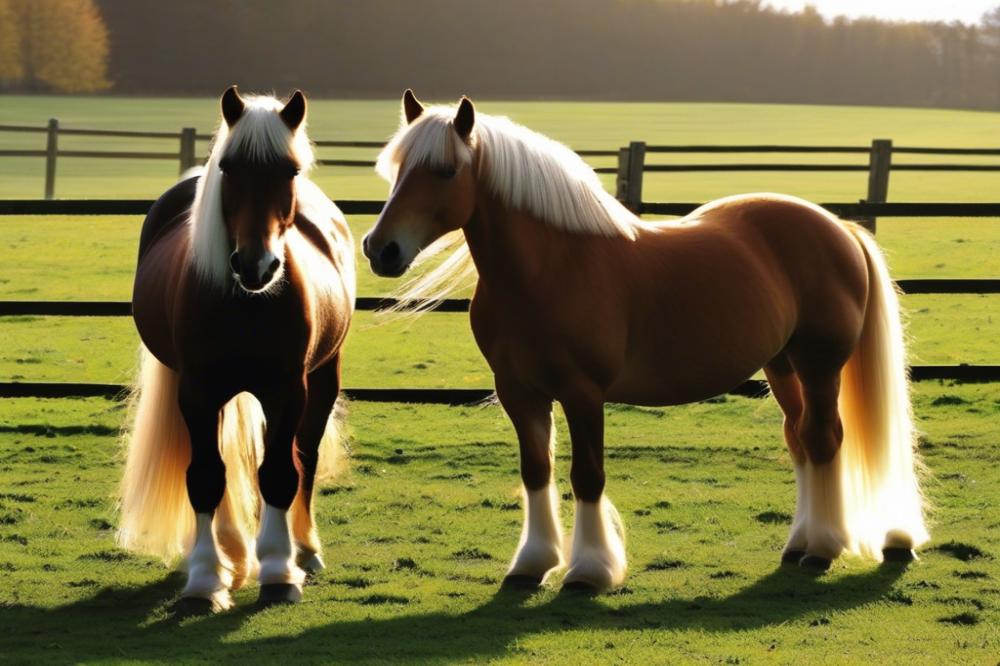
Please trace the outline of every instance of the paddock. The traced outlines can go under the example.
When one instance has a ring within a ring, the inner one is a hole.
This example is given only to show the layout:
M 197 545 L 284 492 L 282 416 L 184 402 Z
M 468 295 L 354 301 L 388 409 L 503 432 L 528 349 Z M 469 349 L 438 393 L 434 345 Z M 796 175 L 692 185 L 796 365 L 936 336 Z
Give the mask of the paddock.
M 345 370 L 353 433 L 349 469 L 320 495 L 317 510 L 330 568 L 312 584 L 308 604 L 253 614 L 253 588 L 236 594 L 241 611 L 173 624 L 166 606 L 180 579 L 157 562 L 113 549 L 113 498 L 119 463 L 117 437 L 125 407 L 115 399 L 131 365 L 128 308 L 116 284 L 129 278 L 121 267 L 133 259 L 128 235 L 149 202 L 127 191 L 103 201 L 4 202 L 0 229 L 10 229 L 9 257 L 24 258 L 35 232 L 58 233 L 60 261 L 81 256 L 69 240 L 91 239 L 106 227 L 125 239 L 91 250 L 109 258 L 104 272 L 83 264 L 77 272 L 44 271 L 48 257 L 37 256 L 32 292 L 12 293 L 25 274 L 12 271 L 1 292 L 0 330 L 11 345 L 5 355 L 0 450 L 5 482 L 0 490 L 0 568 L 7 583 L 0 614 L 11 635 L 0 651 L 20 659 L 108 660 L 172 655 L 179 659 L 235 659 L 251 650 L 262 657 L 279 657 L 294 637 L 297 654 L 309 659 L 481 661 L 544 658 L 565 662 L 585 651 L 599 660 L 627 647 L 635 660 L 703 655 L 716 660 L 862 659 L 887 652 L 918 663 L 934 658 L 984 661 L 1000 649 L 996 635 L 1000 544 L 995 517 L 1000 496 L 994 424 L 1000 399 L 996 373 L 994 301 L 998 292 L 992 230 L 1000 208 L 979 190 L 950 197 L 913 197 L 905 186 L 886 203 L 856 203 L 867 193 L 849 189 L 819 200 L 841 205 L 839 215 L 878 218 L 877 237 L 902 256 L 901 280 L 917 350 L 915 400 L 923 434 L 921 450 L 930 470 L 933 542 L 906 571 L 848 559 L 822 579 L 776 570 L 774 556 L 783 543 L 795 491 L 789 461 L 778 440 L 780 413 L 757 382 L 706 403 L 667 409 L 608 406 L 608 481 L 628 530 L 633 570 L 625 588 L 598 600 L 559 595 L 556 587 L 525 598 L 496 593 L 520 525 L 516 448 L 510 426 L 497 407 L 476 405 L 490 390 L 472 347 L 455 332 L 467 327 L 461 298 L 410 326 L 377 325 L 367 312 L 352 337 L 354 365 Z M 641 210 L 652 215 L 681 214 L 698 199 L 663 196 L 649 175 Z M 358 188 L 341 205 L 364 229 L 380 203 Z M 559 415 L 556 476 L 562 493 L 568 493 L 567 428 Z M 360 289 L 362 310 L 378 306 L 385 292 L 372 280 Z M 949 244 L 933 259 L 924 259 L 925 249 L 942 239 Z M 92 629 L 97 613 L 105 624 L 100 634 Z M 938 272 L 920 268 L 943 262 L 950 264 Z

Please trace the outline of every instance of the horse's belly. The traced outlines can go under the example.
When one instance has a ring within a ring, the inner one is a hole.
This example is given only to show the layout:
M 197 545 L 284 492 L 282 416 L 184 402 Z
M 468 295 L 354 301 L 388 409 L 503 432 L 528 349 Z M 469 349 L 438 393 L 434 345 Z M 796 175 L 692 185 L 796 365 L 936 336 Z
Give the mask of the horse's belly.
M 739 288 L 725 289 L 731 298 L 706 298 L 666 310 L 686 316 L 648 317 L 633 331 L 622 362 L 609 391 L 609 400 L 648 405 L 680 404 L 707 399 L 731 390 L 753 375 L 780 353 L 796 326 L 791 307 Z
M 761 353 L 750 357 L 735 359 L 708 359 L 700 358 L 682 359 L 672 354 L 649 356 L 626 365 L 609 388 L 607 394 L 607 401 L 646 406 L 662 406 L 683 404 L 707 399 L 730 391 L 749 378 L 773 357 L 774 353 Z

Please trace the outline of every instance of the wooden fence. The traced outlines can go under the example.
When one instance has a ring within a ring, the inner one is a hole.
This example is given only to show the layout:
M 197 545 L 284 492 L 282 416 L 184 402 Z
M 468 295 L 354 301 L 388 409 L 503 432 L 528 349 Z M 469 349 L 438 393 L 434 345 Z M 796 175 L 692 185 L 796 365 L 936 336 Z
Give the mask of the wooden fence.
M 889 139 L 874 139 L 869 146 L 793 145 L 648 145 L 642 141 L 633 141 L 620 149 L 582 149 L 577 151 L 582 157 L 617 158 L 617 166 L 594 168 L 598 174 L 615 174 L 615 195 L 634 212 L 654 212 L 641 209 L 644 173 L 684 172 L 868 172 L 868 185 L 865 201 L 871 203 L 887 202 L 890 172 L 895 171 L 1000 172 L 1000 164 L 962 163 L 892 163 L 893 154 L 952 156 L 1000 156 L 1000 148 L 896 147 Z M 81 129 L 61 128 L 58 119 L 53 118 L 44 126 L 0 125 L 0 132 L 46 134 L 45 150 L 0 150 L 0 157 L 45 157 L 44 199 L 54 199 L 58 158 L 140 159 L 177 160 L 180 173 L 204 161 L 205 156 L 197 153 L 197 142 L 211 140 L 210 134 L 198 134 L 195 128 L 183 128 L 179 132 Z M 645 160 L 649 154 L 841 154 L 867 155 L 867 164 L 770 163 L 766 162 L 724 163 L 650 164 Z M 59 136 L 81 136 L 129 139 L 151 139 L 175 142 L 177 151 L 148 152 L 117 150 L 59 150 Z M 345 148 L 378 149 L 384 145 L 384 141 L 362 140 L 317 140 L 312 143 L 319 148 Z M 320 158 L 317 163 L 324 166 L 356 168 L 373 168 L 374 160 Z M 875 219 L 857 218 L 874 232 Z
M 637 140 L 618 150 L 578 150 L 583 157 L 617 157 L 617 166 L 594 168 L 599 173 L 616 175 L 616 197 L 637 214 L 686 215 L 701 204 L 648 202 L 641 200 L 644 173 L 667 172 L 777 171 L 822 172 L 866 171 L 869 177 L 866 198 L 856 203 L 819 204 L 842 218 L 857 220 L 874 232 L 878 217 L 955 217 L 1000 218 L 1000 203 L 886 203 L 890 171 L 1000 171 L 999 164 L 892 164 L 892 154 L 968 156 L 1000 156 L 1000 149 L 980 148 L 894 147 L 891 141 L 878 139 L 869 146 L 711 145 L 649 145 Z M 47 127 L 0 126 L 0 132 L 44 132 L 47 136 L 46 151 L 0 150 L 0 157 L 46 157 L 45 200 L 0 200 L 0 216 L 25 215 L 66 215 L 71 216 L 144 215 L 153 202 L 148 200 L 54 200 L 57 157 L 74 157 L 178 160 L 181 172 L 200 162 L 195 142 L 211 138 L 187 127 L 179 133 L 62 129 L 54 118 Z M 868 164 L 749 163 L 648 164 L 645 156 L 657 153 L 692 154 L 865 154 Z M 344 391 L 355 400 L 465 404 L 490 397 L 490 389 L 349 388 Z M 130 316 L 132 306 L 127 302 L 68 302 L 0 301 L 0 316 L 36 315 L 49 316 Z M 111 137 L 177 140 L 178 152 L 59 151 L 58 140 L 60 134 Z M 0 382 L 0 397 L 46 397 L 121 396 L 125 388 L 115 384 Z M 1000 294 L 1000 279 L 909 279 L 896 282 L 903 292 L 914 294 Z M 1000 381 L 1000 365 L 958 365 L 920 365 L 910 368 L 914 380 Z M 375 215 L 382 209 L 382 201 L 350 200 L 336 202 L 347 215 Z M 380 141 L 315 141 L 317 147 L 346 148 L 381 148 Z M 733 394 L 754 396 L 766 393 L 766 383 L 754 379 L 734 389 Z M 370 168 L 375 162 L 360 160 L 319 159 L 319 165 Z M 385 299 L 361 296 L 357 301 L 358 310 L 374 310 L 391 303 Z M 437 309 L 441 312 L 467 312 L 468 300 L 450 298 Z
M 1000 217 L 1000 203 L 860 203 L 821 203 L 830 211 L 845 218 L 858 219 L 899 216 L 908 217 Z M 0 216 L 23 215 L 143 215 L 153 202 L 148 200 L 0 200 Z M 347 388 L 344 392 L 353 399 L 375 401 L 433 403 L 455 405 L 480 401 L 489 397 L 493 391 L 485 389 Z M 131 304 L 127 302 L 94 302 L 0 301 L 0 316 L 130 316 Z M 112 397 L 124 395 L 125 387 L 116 384 L 1 382 L 0 397 Z M 896 282 L 905 293 L 934 294 L 1000 294 L 1000 279 L 909 279 Z M 920 365 L 910 368 L 914 380 L 1000 381 L 1000 365 Z M 640 202 L 640 211 L 668 215 L 684 215 L 700 204 Z M 337 201 L 338 205 L 348 214 L 376 214 L 381 210 L 382 201 Z M 766 383 L 752 379 L 733 390 L 736 395 L 757 396 L 766 394 Z M 374 297 L 359 297 L 356 302 L 358 310 L 371 311 L 391 304 L 392 300 Z M 441 312 L 467 312 L 469 305 L 467 299 L 448 299 L 437 310 Z
M 45 158 L 44 199 L 51 199 L 55 197 L 58 158 L 79 158 L 165 160 L 178 161 L 180 173 L 203 162 L 207 156 L 198 154 L 197 142 L 211 140 L 212 134 L 198 134 L 195 128 L 184 128 L 177 132 L 118 130 L 74 129 L 61 128 L 58 119 L 49 119 L 48 126 L 0 125 L 0 133 L 25 133 L 46 134 L 45 149 L 0 149 L 0 158 L 22 157 Z M 87 150 L 59 150 L 59 140 L 60 136 L 79 136 L 130 139 L 151 139 L 175 142 L 177 151 Z M 382 148 L 384 141 L 323 140 L 313 142 L 315 146 L 323 148 Z M 374 161 L 342 159 L 320 159 L 316 163 L 327 166 L 354 167 L 374 167 Z

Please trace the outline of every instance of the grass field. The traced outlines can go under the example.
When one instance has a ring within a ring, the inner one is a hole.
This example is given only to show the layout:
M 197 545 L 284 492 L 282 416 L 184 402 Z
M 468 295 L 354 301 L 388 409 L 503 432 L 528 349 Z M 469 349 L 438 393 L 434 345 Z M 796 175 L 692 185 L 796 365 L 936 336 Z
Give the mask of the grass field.
M 665 410 L 608 407 L 609 486 L 630 531 L 631 576 L 623 591 L 593 600 L 562 596 L 553 588 L 528 597 L 495 593 L 518 534 L 517 462 L 512 430 L 499 409 L 353 404 L 354 455 L 348 473 L 321 496 L 319 513 L 329 568 L 308 590 L 305 605 L 256 613 L 248 609 L 256 590 L 239 593 L 240 610 L 217 617 L 174 623 L 164 608 L 182 580 L 158 563 L 114 550 L 112 500 L 119 461 L 115 436 L 124 416 L 120 404 L 98 400 L 5 400 L 0 410 L 0 662 L 85 661 L 268 659 L 395 661 L 596 661 L 819 662 L 996 663 L 1000 652 L 1000 475 L 997 440 L 1000 386 L 923 383 L 916 388 L 934 513 L 934 545 L 907 571 L 847 559 L 820 580 L 775 568 L 795 496 L 790 466 L 780 444 L 780 418 L 771 400 L 732 399 Z M 900 145 L 982 146 L 1000 134 L 1000 114 L 917 110 L 751 105 L 519 103 L 482 102 L 483 112 L 503 113 L 579 148 L 612 148 L 638 138 L 651 143 L 820 143 L 862 145 L 885 136 Z M 43 217 L 0 219 L 0 299 L 128 299 L 140 219 Z M 349 338 L 344 379 L 351 386 L 490 386 L 490 378 L 461 315 L 431 314 L 409 325 L 384 325 L 362 312 Z M 28 381 L 128 381 L 137 342 L 128 319 L 18 317 L 0 319 L 0 377 Z M 879 235 L 898 277 L 994 277 L 1000 274 L 1000 225 L 994 220 L 880 220 Z M 57 116 L 65 127 L 211 130 L 216 101 L 2 97 L 0 124 L 37 124 Z M 996 296 L 907 296 L 915 361 L 996 363 L 1000 357 L 1000 324 L 995 320 Z M 780 190 L 819 201 L 854 201 L 864 196 L 865 174 L 725 174 L 647 175 L 645 200 L 697 201 L 741 191 Z M 65 197 L 155 197 L 176 178 L 176 162 L 62 160 L 56 194 Z M 398 114 L 396 102 L 316 101 L 310 108 L 314 138 L 383 139 L 393 130 Z M 892 176 L 890 201 L 996 201 L 1000 196 L 996 175 L 899 173 Z M 333 198 L 381 198 L 386 186 L 367 170 L 319 169 L 316 179 Z M 0 159 L 0 198 L 36 198 L 42 190 L 42 161 Z M 159 142 L 114 143 L 64 138 L 62 147 L 173 150 Z M 359 294 L 382 295 L 393 286 L 361 268 Z M 41 136 L 0 134 L 0 147 L 37 147 Z M 350 221 L 358 238 L 374 220 L 360 216 Z M 323 151 L 323 155 L 364 158 L 374 151 Z M 559 469 L 563 491 L 569 462 L 560 455 Z M 672 161 L 717 160 L 687 156 Z

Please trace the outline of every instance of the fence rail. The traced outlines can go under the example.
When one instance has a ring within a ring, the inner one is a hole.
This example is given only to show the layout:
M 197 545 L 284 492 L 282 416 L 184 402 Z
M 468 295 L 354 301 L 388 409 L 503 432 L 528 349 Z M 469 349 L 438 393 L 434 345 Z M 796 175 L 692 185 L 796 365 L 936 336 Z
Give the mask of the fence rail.
M 885 217 L 966 217 L 983 218 L 1000 217 L 1000 202 L 978 203 L 946 202 L 884 202 L 876 203 L 861 201 L 857 202 L 834 202 L 817 204 L 844 219 L 861 219 L 868 216 Z M 53 215 L 78 216 L 144 216 L 154 201 L 147 199 L 60 199 L 54 200 L 0 199 L 0 216 Z M 692 202 L 641 202 L 638 207 L 638 213 L 672 216 L 681 216 L 689 214 L 704 204 Z M 336 205 L 346 214 L 365 215 L 378 215 L 385 202 L 378 200 L 335 200 Z

